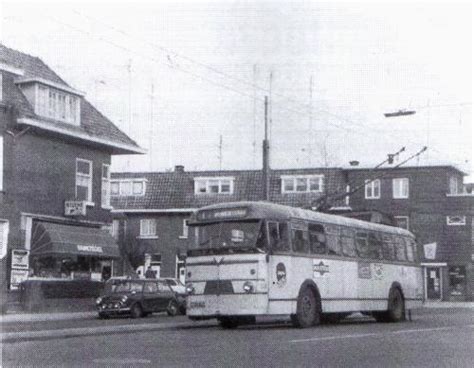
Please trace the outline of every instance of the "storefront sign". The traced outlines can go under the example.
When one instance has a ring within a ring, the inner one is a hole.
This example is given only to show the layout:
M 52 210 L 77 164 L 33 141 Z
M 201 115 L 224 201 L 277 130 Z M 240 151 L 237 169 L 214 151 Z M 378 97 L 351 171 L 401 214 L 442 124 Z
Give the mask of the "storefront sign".
M 28 270 L 29 268 L 29 251 L 27 250 L 12 250 L 12 268 L 15 269 L 24 269 Z
M 86 203 L 83 201 L 65 201 L 65 216 L 85 216 L 86 214 Z
M 20 283 L 27 280 L 29 271 L 27 270 L 22 270 L 12 269 L 10 275 L 10 289 L 13 290 L 17 290 L 19 287 Z
M 78 252 L 79 251 L 88 252 L 99 253 L 103 253 L 103 251 L 102 247 L 98 246 L 90 245 L 77 245 Z
M 437 244 L 435 241 L 434 243 L 424 244 L 423 247 L 424 251 L 424 255 L 425 259 L 434 260 L 436 259 L 436 252 Z

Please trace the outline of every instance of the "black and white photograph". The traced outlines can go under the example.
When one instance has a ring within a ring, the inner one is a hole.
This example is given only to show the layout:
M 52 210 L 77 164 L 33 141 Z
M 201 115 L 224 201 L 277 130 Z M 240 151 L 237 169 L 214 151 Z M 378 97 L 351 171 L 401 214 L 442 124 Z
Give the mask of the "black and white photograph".
M 24 367 L 471 367 L 474 360 L 474 165 L 472 104 L 473 4 L 469 1 L 164 0 L 29 0 L 0 0 L 0 367 Z

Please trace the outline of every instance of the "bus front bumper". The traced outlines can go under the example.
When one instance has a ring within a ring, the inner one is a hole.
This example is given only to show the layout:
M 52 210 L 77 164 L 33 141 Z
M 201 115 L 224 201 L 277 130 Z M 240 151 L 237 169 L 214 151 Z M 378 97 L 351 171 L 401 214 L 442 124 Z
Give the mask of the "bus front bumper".
M 190 317 L 205 317 L 210 318 L 225 315 L 263 315 L 268 313 L 268 293 L 262 293 L 260 294 L 235 294 L 213 295 L 189 295 L 187 299 L 187 307 L 186 314 Z

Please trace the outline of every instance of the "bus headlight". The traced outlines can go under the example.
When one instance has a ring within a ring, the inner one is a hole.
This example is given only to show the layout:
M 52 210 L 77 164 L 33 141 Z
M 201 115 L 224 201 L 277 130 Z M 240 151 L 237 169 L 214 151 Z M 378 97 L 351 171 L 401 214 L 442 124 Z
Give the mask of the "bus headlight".
M 254 286 L 250 281 L 246 281 L 243 285 L 243 289 L 246 293 L 250 293 L 254 290 Z
M 189 294 L 193 294 L 195 291 L 195 289 L 192 284 L 188 284 L 186 287 L 186 293 Z

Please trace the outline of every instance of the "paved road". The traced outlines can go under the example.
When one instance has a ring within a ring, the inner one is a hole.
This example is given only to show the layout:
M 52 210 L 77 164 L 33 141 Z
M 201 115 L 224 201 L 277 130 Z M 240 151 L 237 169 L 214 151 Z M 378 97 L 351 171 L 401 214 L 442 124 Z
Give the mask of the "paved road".
M 121 319 L 102 321 L 91 319 L 76 321 L 58 321 L 54 323 L 3 324 L 3 334 L 30 331 L 53 331 L 50 337 L 25 341 L 5 342 L 3 346 L 3 367 L 29 366 L 44 367 L 84 366 L 101 367 L 129 366 L 169 367 L 226 367 L 291 367 L 300 366 L 315 367 L 319 366 L 352 367 L 471 367 L 474 356 L 474 323 L 472 310 L 432 310 L 427 312 L 415 314 L 412 322 L 396 324 L 378 324 L 369 319 L 361 319 L 335 325 L 328 325 L 303 330 L 295 329 L 284 323 L 266 323 L 230 330 L 224 330 L 214 324 L 191 324 L 183 317 L 172 318 L 160 315 L 140 320 Z M 87 329 L 87 334 L 77 337 L 59 337 L 59 332 L 75 329 Z M 110 332 L 99 332 L 105 326 Z M 120 328 L 135 328 L 120 332 Z

